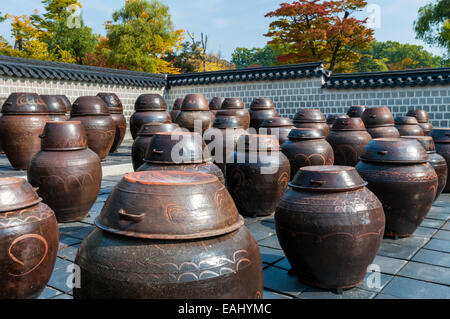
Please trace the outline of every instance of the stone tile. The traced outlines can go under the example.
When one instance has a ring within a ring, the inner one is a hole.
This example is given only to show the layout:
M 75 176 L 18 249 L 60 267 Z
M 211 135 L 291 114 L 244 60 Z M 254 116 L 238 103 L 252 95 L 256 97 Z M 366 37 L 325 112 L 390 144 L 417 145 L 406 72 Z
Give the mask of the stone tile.
M 287 258 L 283 258 L 283 259 L 274 264 L 276 266 L 286 270 L 290 270 L 291 268 L 291 266 Z
M 432 250 L 425 249 L 421 249 L 413 258 L 412 260 L 415 261 L 439 266 L 446 267 L 450 268 L 450 253 L 441 252 Z
M 64 235 L 72 237 L 82 240 L 95 228 L 93 225 L 88 224 L 84 224 L 84 226 L 82 227 L 76 227 L 69 229 L 68 229 L 62 234 L 66 234 Z
M 428 249 L 440 251 L 450 253 L 450 244 L 448 240 L 434 239 L 434 238 L 424 247 Z
M 304 299 L 372 299 L 376 296 L 376 292 L 367 291 L 359 288 L 355 288 L 343 291 L 342 295 L 332 291 L 330 291 L 317 289 L 308 287 L 308 288 L 304 290 L 301 294 L 297 296 L 297 298 Z
M 400 270 L 400 269 L 406 265 L 407 261 L 405 260 L 394 258 L 383 256 L 377 255 L 375 259 L 371 264 L 375 264 L 379 266 L 382 273 L 393 275 L 397 274 Z
M 262 240 L 258 242 L 258 245 L 267 247 L 277 249 L 281 249 L 281 247 L 278 241 L 278 239 L 276 235 L 275 235 L 268 238 Z
M 63 249 L 58 252 L 58 257 L 62 258 L 62 259 L 74 262 L 76 255 L 78 250 L 79 244 L 77 245 L 68 247 Z
M 390 257 L 403 259 L 407 259 L 407 260 L 411 259 L 418 250 L 430 240 L 422 237 L 407 237 L 409 238 L 404 238 L 396 240 L 390 239 L 383 239 L 378 255 Z
M 434 236 L 433 238 L 439 239 L 446 240 L 450 241 L 450 231 L 444 230 L 439 230 Z
M 90 224 L 93 224 L 96 218 L 99 216 L 102 209 L 104 205 L 104 202 L 96 202 L 92 207 L 89 212 L 89 215 L 82 221 L 85 222 L 86 222 Z
M 61 249 L 74 245 L 81 243 L 82 240 L 78 238 L 71 237 L 63 234 L 64 235 L 60 235 L 59 249 Z
M 446 285 L 450 285 L 450 268 L 448 268 L 432 265 L 415 262 L 410 262 L 404 267 L 403 267 L 399 273 L 399 275 L 406 277 L 429 282 Z
M 247 226 L 257 241 L 259 241 L 268 237 L 275 235 L 275 230 L 273 225 L 274 224 L 257 222 Z
M 58 290 L 54 289 L 50 287 L 46 287 L 38 298 L 39 299 L 49 299 L 61 294 L 62 294 L 62 292 Z
M 276 293 L 268 290 L 264 290 L 263 295 L 263 299 L 293 299 L 293 297 L 288 296 Z
M 450 218 L 450 208 L 449 210 L 450 204 L 449 202 L 446 207 L 439 207 L 433 206 L 430 211 L 427 215 L 427 218 L 432 219 L 436 219 L 446 221 Z
M 441 228 L 441 226 L 446 222 L 442 220 L 441 220 L 426 218 L 425 218 L 421 225 L 421 227 L 435 228 L 437 229 Z
M 55 270 L 63 269 L 66 270 L 68 266 L 72 265 L 74 263 L 68 260 L 62 259 L 64 258 L 57 257 L 54 269 Z
M 51 287 L 67 293 L 73 289 L 67 286 L 67 284 L 69 279 L 69 276 L 73 276 L 73 272 L 68 272 L 64 269 L 60 269 L 62 270 L 57 270 L 53 272 L 48 284 Z
M 437 229 L 430 228 L 424 227 L 418 227 L 414 233 L 411 235 L 417 237 L 431 238 L 437 231 Z
M 442 227 L 442 229 L 450 231 L 450 222 L 448 222 L 445 224 L 446 225 Z
M 258 222 L 258 218 L 246 217 L 244 219 L 244 223 L 246 227 L 247 225 L 247 227 L 252 224 Z
M 73 296 L 66 294 L 62 294 L 57 296 L 53 298 L 50 299 L 74 299 Z
M 295 275 L 288 274 L 288 272 L 279 268 L 274 267 L 270 267 L 264 270 L 264 287 L 270 289 L 274 291 L 281 292 L 288 295 L 295 296 L 307 288 L 308 287 L 301 283 Z
M 262 260 L 264 263 L 271 264 L 279 260 L 284 257 L 284 254 L 282 250 L 276 249 L 260 246 L 260 251 L 262 258 Z
M 387 294 L 396 297 L 400 298 L 423 299 L 450 299 L 450 287 L 407 278 L 401 277 L 395 277 L 382 291 L 383 294 Z
M 358 287 L 365 290 L 375 292 L 379 292 L 392 280 L 393 276 L 380 273 L 368 272 L 365 277 L 363 281 Z M 378 278 L 374 277 L 375 276 L 379 276 L 379 285 L 376 281 Z
M 386 294 L 381 293 L 379 294 L 374 298 L 377 299 L 400 299 L 400 298 Z

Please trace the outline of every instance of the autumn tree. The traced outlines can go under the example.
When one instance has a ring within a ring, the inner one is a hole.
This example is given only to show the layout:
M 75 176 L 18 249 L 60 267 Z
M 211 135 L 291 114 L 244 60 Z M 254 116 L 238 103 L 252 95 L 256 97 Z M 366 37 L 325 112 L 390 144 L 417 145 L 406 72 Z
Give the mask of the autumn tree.
M 246 48 L 236 48 L 232 55 L 231 62 L 236 65 L 236 68 L 244 68 L 260 66 L 267 66 L 276 65 L 277 63 L 275 50 L 271 46 L 267 45 L 262 48 L 254 48 L 250 49 Z
M 267 13 L 266 17 L 279 19 L 270 23 L 269 31 L 265 36 L 273 38 L 269 43 L 282 53 L 276 59 L 282 63 L 300 63 L 324 60 L 331 71 L 341 72 L 352 67 L 354 63 L 358 61 L 361 56 L 355 50 L 367 48 L 373 39 L 373 31 L 365 26 L 366 20 L 355 19 L 354 14 L 362 10 L 368 3 L 364 0 L 346 0 L 332 1 L 310 0 L 298 0 L 291 3 L 282 3 L 277 10 Z
M 127 0 L 124 7 L 112 14 L 113 21 L 107 22 L 105 26 L 107 33 L 103 48 L 97 54 L 106 58 L 107 66 L 116 65 L 126 65 L 130 70 L 161 73 L 177 73 L 178 71 L 172 64 L 164 59 L 168 54 L 179 48 L 183 38 L 183 30 L 175 30 L 172 23 L 169 11 L 169 7 L 156 0 Z

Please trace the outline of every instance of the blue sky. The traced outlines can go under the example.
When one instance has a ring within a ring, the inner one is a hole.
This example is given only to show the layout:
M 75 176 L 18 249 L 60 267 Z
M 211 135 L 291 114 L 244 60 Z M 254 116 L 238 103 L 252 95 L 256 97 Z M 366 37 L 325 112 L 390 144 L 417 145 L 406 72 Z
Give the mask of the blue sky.
M 202 31 L 209 36 L 209 48 L 211 52 L 216 53 L 220 51 L 225 58 L 229 58 L 236 47 L 261 47 L 265 45 L 268 39 L 262 35 L 267 32 L 270 19 L 264 17 L 265 13 L 275 9 L 282 0 L 162 0 L 169 5 L 175 27 L 193 32 L 199 37 Z M 413 23 L 417 16 L 417 12 L 420 7 L 430 2 L 432 0 L 369 0 L 369 4 L 376 4 L 380 10 L 379 28 L 376 29 L 375 36 L 377 40 L 383 41 L 392 40 L 404 43 L 421 44 L 435 54 L 443 54 L 439 48 L 431 47 L 415 39 L 413 28 Z M 125 0 L 81 0 L 83 7 L 83 16 L 86 24 L 92 27 L 96 33 L 104 34 L 104 21 L 111 19 L 112 12 L 124 4 Z M 1 13 L 22 14 L 31 14 L 34 8 L 42 12 L 41 0 L 19 0 L 7 1 L 3 0 L 0 9 Z M 0 34 L 10 41 L 10 26 L 5 22 L 0 25 Z M 371 13 L 363 12 L 362 16 L 367 16 Z

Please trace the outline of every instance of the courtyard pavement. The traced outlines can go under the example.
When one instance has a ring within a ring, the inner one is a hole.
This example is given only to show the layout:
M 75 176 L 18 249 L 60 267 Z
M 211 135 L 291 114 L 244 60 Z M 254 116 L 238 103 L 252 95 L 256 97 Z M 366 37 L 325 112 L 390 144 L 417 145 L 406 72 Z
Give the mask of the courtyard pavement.
M 379 267 L 380 285 L 372 286 L 374 274 L 369 272 L 365 281 L 357 287 L 338 294 L 337 292 L 314 289 L 303 284 L 293 275 L 289 273 L 290 266 L 281 249 L 276 236 L 273 216 L 258 218 L 246 218 L 245 224 L 253 234 L 259 245 L 264 265 L 264 299 L 290 299 L 294 298 L 307 299 L 408 299 L 428 298 L 450 299 L 450 194 L 443 194 L 435 203 L 423 223 L 411 237 L 396 240 L 384 239 L 376 258 L 373 263 Z M 59 225 L 60 237 L 59 251 L 55 267 L 47 288 L 41 294 L 40 299 L 72 299 L 72 290 L 67 286 L 68 278 L 72 275 L 70 266 L 74 261 L 79 245 L 89 232 L 94 228 L 93 221 L 99 214 L 111 190 L 122 177 L 127 166 L 129 171 L 131 140 L 127 139 L 117 153 L 109 156 L 103 164 L 104 168 L 109 166 L 109 172 L 116 172 L 116 175 L 104 176 L 98 198 L 86 219 L 80 222 Z M 0 176 L 26 176 L 25 172 L 13 170 L 5 157 L 0 156 Z

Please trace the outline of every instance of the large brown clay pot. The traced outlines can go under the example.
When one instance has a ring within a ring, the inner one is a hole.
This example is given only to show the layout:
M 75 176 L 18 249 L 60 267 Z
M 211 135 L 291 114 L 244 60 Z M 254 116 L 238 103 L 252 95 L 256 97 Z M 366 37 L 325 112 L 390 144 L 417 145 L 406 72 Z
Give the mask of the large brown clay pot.
M 125 116 L 123 114 L 123 107 L 122 103 L 117 95 L 113 93 L 99 93 L 96 95 L 103 100 L 107 106 L 110 114 L 114 122 L 116 130 L 114 141 L 112 146 L 110 150 L 110 154 L 116 152 L 123 141 L 126 133 L 127 124 Z
M 131 116 L 130 121 L 130 131 L 133 139 L 136 139 L 137 134 L 144 124 L 149 123 L 155 122 L 166 123 L 171 123 L 172 121 L 171 115 L 167 111 L 167 106 L 166 102 L 162 96 L 158 94 L 143 94 L 138 97 L 135 103 L 135 113 Z
M 176 121 L 179 126 L 187 129 L 193 133 L 196 128 L 202 132 L 202 133 L 208 129 L 212 127 L 215 117 L 213 113 L 209 109 L 209 105 L 204 95 L 200 94 L 188 94 L 183 101 L 180 113 L 177 117 Z
M 12 299 L 37 298 L 47 285 L 54 267 L 58 250 L 59 240 L 57 221 L 53 212 L 47 205 L 41 203 L 41 199 L 29 183 L 20 178 L 0 178 L 0 267 L 1 271 L 0 280 L 0 299 Z
M 327 140 L 333 148 L 334 154 L 334 164 L 344 166 L 354 166 L 359 162 L 359 158 L 368 142 L 372 139 L 371 135 L 366 130 L 363 121 L 358 116 L 353 118 L 338 118 L 335 122 L 330 134 L 328 135 Z
M 300 280 L 310 286 L 323 289 L 342 289 L 355 287 L 362 282 L 367 272 L 367 267 L 373 262 L 382 241 L 385 223 L 382 205 L 375 195 L 365 187 L 366 184 L 353 167 L 339 166 L 320 167 L 314 166 L 302 168 L 290 185 L 288 190 L 281 199 L 276 209 L 275 218 L 275 227 L 280 244 L 290 264 Z
M 293 179 L 301 167 L 310 166 L 317 166 L 334 165 L 334 153 L 332 148 L 320 131 L 315 129 L 301 128 L 293 128 L 288 136 L 289 140 L 282 144 L 281 149 L 283 153 L 289 160 L 291 169 L 291 179 Z
M 403 116 L 399 117 L 395 117 L 395 126 L 399 132 L 401 137 L 406 136 L 424 136 L 424 133 L 421 127 L 419 126 L 417 121 L 415 117 L 407 116 Z
M 273 103 L 272 99 L 268 98 L 256 98 L 251 103 L 249 112 L 251 120 L 250 123 L 250 127 L 254 128 L 257 132 L 259 130 L 260 126 L 265 119 L 269 118 L 278 117 L 279 116 L 278 112 L 275 108 L 275 104 Z
M 116 126 L 110 114 L 106 105 L 100 97 L 94 96 L 86 96 L 82 97 L 79 97 L 74 103 L 72 107 L 70 121 L 80 121 L 83 125 L 87 135 L 87 140 L 89 148 L 93 150 L 99 156 L 101 160 L 105 159 L 109 153 L 114 141 L 116 133 Z
M 216 117 L 225 116 L 235 116 L 239 118 L 242 125 L 245 130 L 248 130 L 250 126 L 250 116 L 249 112 L 245 108 L 244 104 L 242 100 L 238 98 L 226 98 L 223 102 L 220 110 L 216 113 Z M 226 110 L 226 113 L 221 113 Z
M 291 119 L 282 117 L 277 117 L 273 118 L 269 118 L 264 120 L 261 125 L 259 130 L 259 134 L 266 135 L 273 135 L 277 137 L 280 145 L 281 145 L 288 140 L 288 136 L 290 132 L 294 127 L 294 125 Z
M 435 144 L 436 152 L 443 157 L 446 161 L 448 169 L 450 166 L 450 128 L 436 128 L 431 131 L 430 135 L 433 139 Z M 448 181 L 442 193 L 450 193 L 450 184 Z M 447 176 L 447 181 L 450 180 L 449 176 Z M 450 169 L 449 172 L 450 174 Z
M 38 194 L 42 197 L 44 202 L 52 208 L 59 222 L 71 222 L 83 220 L 88 214 L 90 209 L 95 202 L 100 189 L 102 177 L 102 170 L 100 159 L 97 154 L 88 148 L 86 134 L 81 122 L 64 121 L 66 122 L 47 122 L 42 137 L 42 150 L 33 157 L 27 174 L 29 183 L 38 189 Z
M 62 98 L 56 95 L 40 95 L 41 99 L 46 103 L 49 114 L 51 121 L 64 121 L 68 120 L 67 111 L 68 113 L 65 103 Z
M 363 113 L 367 107 L 365 106 L 359 105 L 356 105 L 352 106 L 348 109 L 347 114 L 350 117 L 361 117 Z
M 448 167 L 445 159 L 440 155 L 436 151 L 435 145 L 432 137 L 428 136 L 406 136 L 402 138 L 410 139 L 414 139 L 418 141 L 426 150 L 429 157 L 429 161 L 430 165 L 434 168 L 436 173 L 438 177 L 438 186 L 436 194 L 435 200 L 440 196 L 445 187 L 447 183 L 448 171 Z
M 326 122 L 328 126 L 330 131 L 331 131 L 334 123 L 335 123 L 336 119 L 341 118 L 349 118 L 349 116 L 345 114 L 331 114 L 327 116 L 326 121 Z
M 183 132 L 178 132 L 166 132 L 156 133 L 152 138 L 144 156 L 144 164 L 139 167 L 137 171 L 171 170 L 193 172 L 201 172 L 214 175 L 223 183 L 225 183 L 225 178 L 220 168 L 212 162 L 210 152 L 199 133 Z
M 226 175 L 227 187 L 231 194 L 240 213 L 247 216 L 266 216 L 273 213 L 280 198 L 286 189 L 290 176 L 290 167 L 289 162 L 285 155 L 279 151 L 279 144 L 275 136 L 269 135 L 243 135 L 238 139 L 237 146 L 237 150 L 231 154 L 226 163 Z
M 263 277 L 261 256 L 255 239 L 243 224 L 231 197 L 224 186 L 212 175 L 201 173 L 170 171 L 154 171 L 128 174 L 115 187 L 108 198 L 96 223 L 98 228 L 85 238 L 79 249 L 75 263 L 81 268 L 81 279 L 80 288 L 74 288 L 74 298 L 79 299 L 115 298 L 176 299 L 221 298 L 261 298 L 263 289 Z
M 411 116 L 416 118 L 419 124 L 423 131 L 425 136 L 428 136 L 433 128 L 433 124 L 429 123 L 429 118 L 428 114 L 425 110 L 417 109 L 412 109 L 407 112 L 406 116 Z
M 67 97 L 66 95 L 55 95 L 58 97 L 62 100 L 65 106 L 68 113 L 69 116 L 70 114 L 70 113 L 72 105 L 70 101 Z
M 412 234 L 422 222 L 430 209 L 435 198 L 438 185 L 438 178 L 434 169 L 428 162 L 429 158 L 424 148 L 415 140 L 397 138 L 373 139 L 367 145 L 356 168 L 363 179 L 368 182 L 368 187 L 382 202 L 386 218 L 386 228 L 385 235 L 389 237 L 406 237 Z
M 162 123 L 154 122 L 150 123 L 144 124 L 140 131 L 132 146 L 132 152 L 131 154 L 133 167 L 135 171 L 142 165 L 144 164 L 144 159 L 145 153 L 153 135 L 159 132 L 172 132 L 180 129 L 177 123 Z
M 219 110 L 220 110 L 225 99 L 224 97 L 214 97 L 210 100 L 209 107 L 211 112 L 215 115 L 216 115 Z
M 172 109 L 169 113 L 171 117 L 173 123 L 174 122 L 175 122 L 178 115 L 181 109 L 181 106 L 184 99 L 182 98 L 178 98 L 174 101 Z
M 247 130 L 243 129 L 240 119 L 235 116 L 229 116 L 225 117 L 217 117 L 212 128 L 206 131 L 205 132 L 203 138 L 210 151 L 213 161 L 222 171 L 225 175 L 225 168 L 227 159 L 231 153 L 232 153 L 236 150 L 237 140 L 242 135 L 248 134 Z
M 324 137 L 327 137 L 330 131 L 326 121 L 326 119 L 322 112 L 319 109 L 303 108 L 296 113 L 294 117 L 294 124 L 296 128 L 311 128 L 315 129 L 320 130 Z
M 0 120 L 0 138 L 2 147 L 9 161 L 14 168 L 24 170 L 28 168 L 31 159 L 41 148 L 41 140 L 39 136 L 43 131 L 45 124 L 50 120 L 46 103 L 42 100 L 38 94 L 32 93 L 13 93 L 8 98 L 3 105 L 2 110 L 3 115 Z
M 373 138 L 396 138 L 400 137 L 400 133 L 394 125 L 395 123 L 394 118 L 389 108 L 385 106 L 386 107 L 374 107 L 366 109 L 361 117 L 368 132 Z

